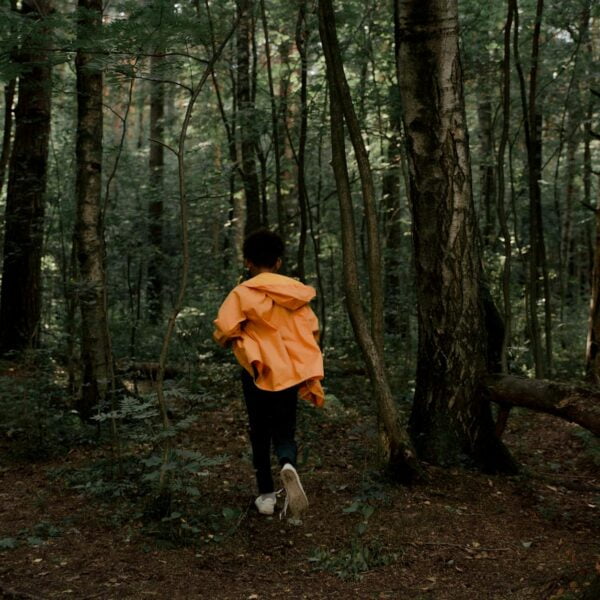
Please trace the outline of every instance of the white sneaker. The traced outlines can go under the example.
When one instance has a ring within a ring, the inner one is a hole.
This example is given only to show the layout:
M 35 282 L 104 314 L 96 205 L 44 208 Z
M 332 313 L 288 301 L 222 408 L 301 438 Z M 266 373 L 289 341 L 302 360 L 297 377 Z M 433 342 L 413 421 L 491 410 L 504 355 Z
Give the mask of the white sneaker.
M 292 518 L 297 519 L 308 507 L 308 500 L 301 483 L 296 469 L 290 463 L 286 463 L 281 470 L 280 474 L 284 487 L 286 491 L 286 495 L 283 513 L 285 515 L 289 506 Z
M 273 515 L 275 507 L 276 501 L 276 496 L 274 492 L 273 493 L 263 494 L 257 497 L 255 501 L 255 506 L 257 507 L 259 514 L 269 515 Z

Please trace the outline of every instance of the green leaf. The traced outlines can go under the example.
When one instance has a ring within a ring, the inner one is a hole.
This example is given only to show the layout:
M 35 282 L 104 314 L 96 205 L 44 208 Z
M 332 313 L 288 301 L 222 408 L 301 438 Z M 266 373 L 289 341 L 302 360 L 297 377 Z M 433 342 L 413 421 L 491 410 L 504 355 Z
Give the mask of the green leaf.
M 9 538 L 1 538 L 0 541 L 0 550 L 3 549 L 11 549 L 16 547 L 17 545 L 17 540 L 13 538 L 7 537 Z

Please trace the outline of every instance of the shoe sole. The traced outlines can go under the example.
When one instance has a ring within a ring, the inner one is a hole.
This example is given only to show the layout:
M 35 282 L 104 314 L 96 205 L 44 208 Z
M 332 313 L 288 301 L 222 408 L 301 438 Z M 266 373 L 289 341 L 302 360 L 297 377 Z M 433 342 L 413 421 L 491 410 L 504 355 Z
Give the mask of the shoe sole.
M 288 506 L 292 517 L 297 517 L 308 508 L 308 500 L 301 483 L 298 474 L 290 469 L 285 469 L 281 471 L 281 477 L 288 499 Z

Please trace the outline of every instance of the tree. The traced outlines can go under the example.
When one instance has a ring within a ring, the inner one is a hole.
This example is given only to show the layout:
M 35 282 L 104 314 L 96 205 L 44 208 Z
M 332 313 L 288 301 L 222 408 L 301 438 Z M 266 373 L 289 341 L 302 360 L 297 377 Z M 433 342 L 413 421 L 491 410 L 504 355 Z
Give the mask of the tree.
M 13 120 L 13 105 L 16 88 L 16 77 L 12 76 L 4 88 L 4 118 L 2 140 L 2 147 L 0 153 L 0 195 L 4 186 L 6 169 L 10 155 L 11 139 Z M 16 0 L 11 0 L 11 11 L 17 12 L 17 4 Z
M 471 464 L 489 471 L 513 470 L 514 465 L 507 450 L 495 435 L 490 408 L 483 391 L 481 381 L 487 370 L 487 341 L 481 280 L 483 276 L 471 186 L 471 172 L 463 94 L 461 64 L 458 43 L 458 9 L 456 0 L 436 0 L 426 3 L 415 0 L 396 0 L 395 9 L 397 69 L 408 155 L 416 277 L 419 335 L 416 388 L 410 426 L 414 442 L 420 457 L 435 464 Z
M 255 115 L 253 98 L 251 91 L 250 66 L 250 45 L 254 36 L 253 5 L 253 0 L 243 0 L 239 3 L 238 10 L 240 21 L 237 34 L 237 97 L 241 155 L 241 170 L 246 200 L 245 231 L 246 235 L 260 227 L 263 223 L 263 217 L 261 217 L 261 207 L 258 176 L 256 171 L 255 152 L 255 124 L 253 120 Z
M 148 266 L 147 304 L 150 322 L 158 323 L 162 312 L 162 293 L 163 283 L 161 266 L 162 262 L 163 215 L 164 171 L 164 106 L 165 100 L 164 85 L 161 81 L 164 58 L 156 49 L 157 54 L 151 56 L 151 75 L 153 79 L 150 84 L 150 147 L 149 162 L 151 193 L 151 198 L 148 205 L 150 255 Z
M 319 4 L 319 30 L 326 60 L 330 99 L 330 118 L 332 153 L 332 166 L 335 176 L 340 212 L 343 253 L 343 269 L 346 304 L 355 335 L 365 361 L 375 396 L 380 426 L 380 436 L 383 453 L 387 458 L 389 471 L 398 479 L 405 480 L 412 478 L 418 470 L 415 454 L 408 436 L 399 423 L 396 408 L 385 370 L 383 350 L 383 301 L 377 221 L 374 217 L 374 193 L 369 162 L 359 128 L 343 67 L 337 36 L 335 17 L 331 0 L 322 0 Z M 368 245 L 368 258 L 371 324 L 370 328 L 362 306 L 356 249 L 356 237 L 349 176 L 346 157 L 344 133 L 344 122 L 348 128 L 361 176 L 363 204 L 367 215 Z
M 78 287 L 82 321 L 81 350 L 83 366 L 83 387 L 78 409 L 82 418 L 89 419 L 95 406 L 104 404 L 107 399 L 112 381 L 112 360 L 110 346 L 106 302 L 105 247 L 103 224 L 102 189 L 102 164 L 103 116 L 102 112 L 103 72 L 90 51 L 102 25 L 102 0 L 78 0 L 78 48 L 76 60 L 77 85 L 76 196 L 77 203 L 75 232 L 79 271 Z
M 50 33 L 47 18 L 53 10 L 50 0 L 26 0 L 22 3 L 21 14 L 32 21 L 31 29 L 23 39 L 18 57 L 21 70 L 18 80 L 18 101 L 15 113 L 15 136 L 10 159 L 5 218 L 5 229 L 2 284 L 0 300 L 0 353 L 38 347 L 40 342 L 42 297 L 41 266 L 43 243 L 46 185 L 52 97 L 51 70 L 46 41 Z

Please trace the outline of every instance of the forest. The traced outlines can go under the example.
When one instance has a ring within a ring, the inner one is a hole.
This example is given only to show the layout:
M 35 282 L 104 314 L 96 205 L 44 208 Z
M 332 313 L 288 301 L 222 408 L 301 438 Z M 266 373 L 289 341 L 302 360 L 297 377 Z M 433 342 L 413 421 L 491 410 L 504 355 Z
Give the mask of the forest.
M 595 600 L 600 594 L 600 5 L 593 0 L 287 0 L 0 0 L 0 441 L 0 598 L 338 598 Z M 262 227 L 277 232 L 286 243 L 282 273 L 313 287 L 325 368 L 323 409 L 298 400 L 299 466 L 311 506 L 301 522 L 256 514 L 253 472 L 238 364 L 230 351 L 215 344 L 212 324 L 225 297 L 245 276 L 242 248 L 245 236 Z

